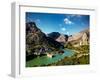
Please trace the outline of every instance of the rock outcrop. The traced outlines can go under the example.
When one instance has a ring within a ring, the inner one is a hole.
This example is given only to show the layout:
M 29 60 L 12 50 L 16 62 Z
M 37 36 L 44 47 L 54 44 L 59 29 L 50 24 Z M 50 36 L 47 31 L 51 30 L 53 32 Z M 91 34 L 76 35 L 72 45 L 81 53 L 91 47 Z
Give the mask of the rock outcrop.
M 74 35 L 69 36 L 68 41 L 69 42 L 76 47 L 79 46 L 84 45 L 88 45 L 89 43 L 89 37 L 90 37 L 89 33 L 89 29 L 87 29 L 85 30 L 80 32 Z
M 67 42 L 68 38 L 68 36 L 62 34 L 55 40 L 63 44 Z
M 61 43 L 62 44 L 66 43 L 68 39 L 68 35 L 62 34 L 61 34 L 58 32 L 51 32 L 53 33 L 49 33 L 48 36 L 56 41 Z

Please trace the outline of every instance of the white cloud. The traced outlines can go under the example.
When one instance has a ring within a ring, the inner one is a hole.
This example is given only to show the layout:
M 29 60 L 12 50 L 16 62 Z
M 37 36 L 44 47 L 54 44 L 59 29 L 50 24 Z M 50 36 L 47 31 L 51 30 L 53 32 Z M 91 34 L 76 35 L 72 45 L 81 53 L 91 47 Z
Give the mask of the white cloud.
M 66 31 L 66 28 L 62 27 L 64 28 L 61 28 L 62 31 Z
M 64 19 L 65 24 L 72 24 L 74 23 L 67 18 Z
M 69 32 L 67 32 L 67 35 L 69 35 Z

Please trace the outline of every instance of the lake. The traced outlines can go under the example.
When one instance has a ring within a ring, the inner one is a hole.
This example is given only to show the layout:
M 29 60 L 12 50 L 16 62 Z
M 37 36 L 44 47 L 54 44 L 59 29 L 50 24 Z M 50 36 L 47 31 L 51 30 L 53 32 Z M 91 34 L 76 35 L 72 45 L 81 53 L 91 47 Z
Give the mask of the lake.
M 66 50 L 62 50 L 65 52 L 62 54 L 57 54 L 57 53 L 53 56 L 55 57 L 50 58 L 45 55 L 46 56 L 39 56 L 31 60 L 26 62 L 26 67 L 32 67 L 37 66 L 41 66 L 50 64 L 55 63 L 65 58 L 65 57 L 69 57 L 73 55 L 74 53 L 74 51 L 68 49 L 64 49 Z

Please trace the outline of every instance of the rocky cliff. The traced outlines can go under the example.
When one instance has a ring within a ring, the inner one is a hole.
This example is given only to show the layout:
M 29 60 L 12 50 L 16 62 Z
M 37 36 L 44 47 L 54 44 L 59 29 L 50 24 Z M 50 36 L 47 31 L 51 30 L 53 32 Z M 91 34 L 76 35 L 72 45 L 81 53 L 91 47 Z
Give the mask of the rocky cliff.
M 66 43 L 68 40 L 68 35 L 62 34 L 58 32 L 51 32 L 53 33 L 49 33 L 48 36 L 56 41 L 61 43 L 62 44 Z
M 85 29 L 87 30 L 84 30 L 74 35 L 69 36 L 68 41 L 69 42 L 76 47 L 82 45 L 88 45 L 89 43 L 90 36 L 89 33 L 89 29 Z

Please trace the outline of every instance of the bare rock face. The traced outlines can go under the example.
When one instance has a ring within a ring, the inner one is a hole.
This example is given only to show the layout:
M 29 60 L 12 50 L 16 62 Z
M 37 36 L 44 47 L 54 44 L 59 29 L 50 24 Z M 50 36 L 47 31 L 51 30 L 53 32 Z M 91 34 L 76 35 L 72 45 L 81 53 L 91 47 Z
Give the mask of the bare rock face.
M 56 40 L 58 42 L 62 43 L 66 43 L 68 39 L 65 35 L 61 34 Z
M 77 33 L 77 34 L 69 36 L 68 41 L 69 42 L 76 41 L 74 40 L 79 40 L 82 36 L 82 34 L 81 33 Z
M 47 35 L 49 36 L 49 37 L 62 44 L 66 43 L 68 39 L 68 35 L 61 34 L 57 32 L 53 32 Z
M 82 45 L 86 45 L 90 42 L 88 41 L 89 39 L 86 33 L 83 33 L 81 44 L 82 42 Z
M 89 43 L 89 36 L 90 38 L 89 33 L 89 29 L 87 29 L 85 30 L 80 32 L 74 35 L 70 36 L 69 35 L 68 42 L 69 42 L 75 46 L 76 47 L 83 45 L 88 45 Z

